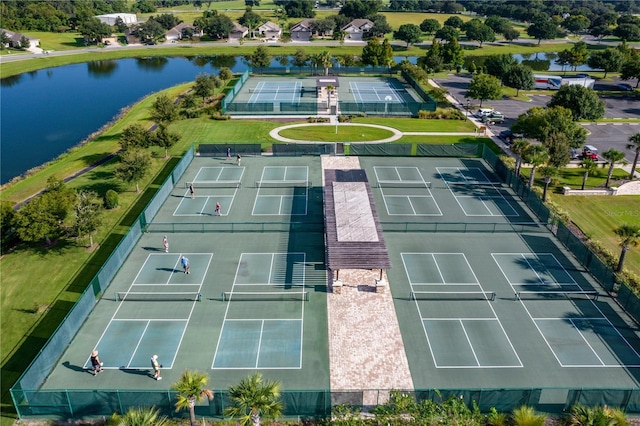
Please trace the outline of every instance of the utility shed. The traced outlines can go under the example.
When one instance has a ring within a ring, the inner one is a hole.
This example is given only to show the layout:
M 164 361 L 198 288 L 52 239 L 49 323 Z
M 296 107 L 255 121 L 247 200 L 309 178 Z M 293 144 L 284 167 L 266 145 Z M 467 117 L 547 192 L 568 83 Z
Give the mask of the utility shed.
M 375 207 L 371 189 L 365 171 L 361 169 L 348 170 L 326 169 L 325 174 L 324 199 L 324 207 L 327 267 L 338 274 L 340 269 L 380 269 L 382 276 L 382 271 L 392 267 Z

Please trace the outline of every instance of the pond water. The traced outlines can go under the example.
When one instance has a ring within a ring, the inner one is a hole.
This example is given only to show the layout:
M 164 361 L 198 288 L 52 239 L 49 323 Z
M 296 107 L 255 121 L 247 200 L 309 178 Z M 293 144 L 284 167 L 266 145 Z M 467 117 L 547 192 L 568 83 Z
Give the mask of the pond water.
M 1 145 L 0 168 L 0 183 L 4 183 L 32 168 L 51 160 L 83 140 L 110 120 L 123 108 L 134 103 L 148 94 L 185 82 L 193 81 L 199 73 L 218 74 L 220 67 L 227 67 L 236 72 L 244 72 L 248 66 L 241 57 L 225 56 L 197 56 L 193 57 L 158 57 L 89 62 L 35 71 L 0 80 L 1 93 L 0 104 L 0 137 Z M 534 70 L 553 70 L 550 54 L 538 54 L 530 57 L 516 56 L 530 65 L 535 65 Z M 418 57 L 395 57 L 396 63 L 406 59 L 414 64 Z M 272 66 L 281 67 L 280 63 L 274 58 Z M 485 59 L 475 57 L 476 65 Z

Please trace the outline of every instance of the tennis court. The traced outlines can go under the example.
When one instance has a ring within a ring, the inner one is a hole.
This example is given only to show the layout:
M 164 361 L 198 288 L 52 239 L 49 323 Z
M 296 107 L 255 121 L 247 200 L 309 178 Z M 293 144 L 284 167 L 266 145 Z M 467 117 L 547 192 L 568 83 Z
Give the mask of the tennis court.
M 186 368 L 207 372 L 213 387 L 223 390 L 255 370 L 281 382 L 284 390 L 330 390 L 330 364 L 329 347 L 322 188 L 320 159 L 316 157 L 244 157 L 241 167 L 224 158 L 195 157 L 177 183 L 104 294 L 43 385 L 43 389 L 148 390 L 168 389 Z M 392 264 L 387 274 L 414 389 L 542 389 L 539 402 L 565 400 L 570 388 L 638 388 L 640 361 L 640 330 L 557 240 L 499 180 L 491 168 L 481 159 L 360 157 L 360 165 L 367 173 Z M 98 349 L 106 371 L 94 378 L 87 372 L 91 350 Z M 153 381 L 149 357 L 158 354 L 164 381 Z M 210 216 L 210 205 L 223 203 L 223 216 Z M 183 256 L 190 260 L 190 273 L 186 275 L 180 263 Z M 493 214 L 469 214 L 481 205 Z M 169 239 L 169 253 L 161 246 L 164 234 Z M 528 225 L 525 231 L 513 231 L 521 223 Z M 264 231 L 270 225 L 278 225 L 277 231 Z M 188 186 L 194 185 L 194 199 Z
M 361 103 L 378 102 L 399 103 L 403 103 L 403 99 L 398 89 L 385 82 L 362 81 L 349 81 L 349 91 L 353 96 L 357 102 Z

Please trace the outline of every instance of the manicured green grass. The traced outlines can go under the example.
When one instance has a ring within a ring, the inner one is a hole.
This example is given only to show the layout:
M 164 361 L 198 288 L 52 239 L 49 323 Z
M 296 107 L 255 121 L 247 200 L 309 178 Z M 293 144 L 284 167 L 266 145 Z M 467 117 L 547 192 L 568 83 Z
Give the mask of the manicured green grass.
M 268 135 L 271 130 L 285 124 L 263 120 L 238 120 L 216 121 L 206 116 L 202 116 L 195 119 L 183 120 L 173 123 L 170 128 L 171 130 L 181 134 L 181 143 L 187 144 L 212 143 L 271 143 L 276 141 Z
M 381 14 L 386 17 L 388 23 L 394 30 L 398 29 L 403 24 L 413 24 L 418 26 L 426 19 L 435 19 L 439 21 L 441 25 L 451 16 L 458 16 L 465 22 L 472 19 L 472 17 L 465 15 L 438 14 L 434 13 L 406 12 L 382 12 Z
M 384 139 L 393 136 L 393 132 L 385 129 L 381 129 L 367 126 L 308 126 L 286 129 L 281 131 L 280 135 L 284 137 L 304 141 L 341 142 L 358 142 Z
M 400 143 L 414 143 L 437 144 L 471 143 L 475 143 L 482 142 L 484 138 L 478 138 L 470 136 L 433 136 L 413 135 L 401 137 L 397 142 Z
M 620 252 L 619 241 L 613 230 L 623 224 L 634 224 L 640 226 L 640 196 L 594 196 L 590 197 L 578 196 L 564 196 L 553 194 L 552 200 L 562 209 L 568 212 L 574 223 L 590 238 L 599 242 L 617 257 Z M 640 276 L 640 247 L 634 247 L 629 250 L 625 259 L 625 268 L 637 275 Z
M 356 117 L 351 122 L 358 123 L 376 124 L 391 127 L 403 132 L 475 132 L 475 126 L 470 122 L 466 120 L 421 120 L 409 118 L 389 118 L 367 117 Z

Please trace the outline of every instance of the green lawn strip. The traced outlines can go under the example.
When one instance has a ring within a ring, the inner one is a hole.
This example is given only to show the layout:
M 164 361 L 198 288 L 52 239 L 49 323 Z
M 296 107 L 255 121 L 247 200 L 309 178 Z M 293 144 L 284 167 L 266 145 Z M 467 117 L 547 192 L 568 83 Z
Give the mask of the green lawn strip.
M 286 129 L 281 131 L 280 135 L 284 137 L 304 141 L 341 142 L 359 142 L 385 139 L 393 136 L 393 132 L 389 130 L 366 126 L 322 126 L 316 125 L 314 126 L 308 126 Z
M 586 235 L 593 240 L 598 241 L 617 258 L 621 250 L 618 239 L 613 230 L 624 223 L 640 225 L 640 211 L 638 207 L 640 203 L 640 196 L 564 196 L 553 194 L 552 200 L 563 210 L 568 212 L 571 219 L 582 231 Z M 625 260 L 625 268 L 637 275 L 640 276 L 640 247 L 632 247 L 627 253 Z
M 7 185 L 1 192 L 3 200 L 17 203 L 35 194 L 44 188 L 49 177 L 64 178 L 71 175 L 105 157 L 119 150 L 118 140 L 122 129 L 134 123 L 139 123 L 146 127 L 152 126 L 148 110 L 159 94 L 153 94 L 134 105 L 121 119 L 117 121 L 94 140 L 71 149 L 24 179 Z M 162 92 L 171 97 L 187 90 L 191 83 L 173 87 Z M 189 147 L 191 143 L 177 143 L 170 152 L 180 155 Z
M 183 120 L 172 123 L 170 129 L 181 134 L 181 144 L 218 143 L 222 144 L 231 143 L 272 143 L 277 141 L 269 137 L 269 132 L 273 129 L 290 123 L 281 123 L 263 120 L 235 120 L 219 121 L 213 120 L 207 116 L 202 116 L 195 119 Z M 300 123 L 305 122 L 301 117 Z
M 431 136 L 411 135 L 402 137 L 395 143 L 414 143 L 437 144 L 471 143 L 478 143 L 485 142 L 485 138 L 478 138 L 471 136 Z
M 388 118 L 366 117 L 357 117 L 352 120 L 353 123 L 361 123 L 374 124 L 391 127 L 403 132 L 474 132 L 476 128 L 470 121 L 464 120 L 420 120 L 408 118 Z

